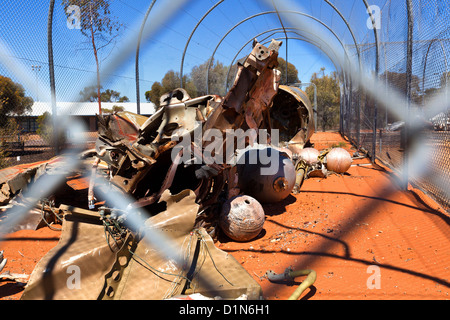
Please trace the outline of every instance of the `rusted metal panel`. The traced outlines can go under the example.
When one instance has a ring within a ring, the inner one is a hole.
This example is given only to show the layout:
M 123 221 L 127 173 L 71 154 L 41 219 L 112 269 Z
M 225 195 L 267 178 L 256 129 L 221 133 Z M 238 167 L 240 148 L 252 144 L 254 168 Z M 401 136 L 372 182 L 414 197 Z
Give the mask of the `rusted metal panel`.
M 312 105 L 306 93 L 296 87 L 281 85 L 276 97 L 275 97 L 271 112 L 272 126 L 280 130 L 280 139 L 294 154 L 298 154 L 308 143 L 315 130 L 314 117 Z

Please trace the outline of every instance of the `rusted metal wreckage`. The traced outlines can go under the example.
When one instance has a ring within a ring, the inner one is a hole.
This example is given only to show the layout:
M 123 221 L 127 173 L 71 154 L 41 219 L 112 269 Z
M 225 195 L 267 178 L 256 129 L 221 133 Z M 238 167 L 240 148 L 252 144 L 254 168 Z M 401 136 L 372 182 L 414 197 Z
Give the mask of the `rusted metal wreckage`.
M 98 117 L 99 130 L 95 150 L 85 151 L 81 157 L 92 173 L 88 191 L 88 207 L 84 208 L 67 205 L 55 199 L 42 204 L 42 212 L 52 213 L 63 222 L 60 242 L 36 265 L 21 299 L 166 299 L 198 293 L 208 297 L 260 299 L 262 295 L 260 286 L 232 256 L 215 247 L 214 240 L 224 229 L 226 235 L 238 241 L 247 241 L 259 233 L 264 221 L 264 214 L 259 203 L 281 201 L 300 185 L 306 170 L 305 162 L 297 157 L 307 144 L 314 131 L 313 110 L 305 93 L 297 88 L 279 85 L 280 73 L 277 69 L 278 50 L 282 43 L 273 40 L 268 48 L 255 41 L 253 49 L 243 64 L 239 65 L 233 86 L 223 98 L 214 94 L 191 99 L 183 88 L 161 96 L 161 107 L 149 118 L 127 112 L 121 112 Z M 26 184 L 49 173 L 51 167 L 60 163 L 53 160 L 43 164 L 39 164 L 26 171 L 26 175 L 3 182 L 2 189 L 5 202 Z M 144 236 L 156 231 L 169 241 L 168 245 L 181 260 L 172 259 L 166 247 L 147 241 Z M 277 162 L 275 170 L 265 175 L 260 174 L 259 169 L 268 165 L 259 158 L 263 149 Z M 130 219 L 128 210 L 139 210 L 144 213 L 144 223 L 138 227 L 126 225 Z M 124 195 L 129 201 L 126 208 L 119 209 L 110 195 Z M 238 161 L 252 158 L 252 152 L 256 153 L 256 162 Z M 261 143 L 260 132 L 267 132 L 267 140 Z M 230 131 L 246 133 L 230 135 Z M 216 133 L 213 140 L 210 132 Z

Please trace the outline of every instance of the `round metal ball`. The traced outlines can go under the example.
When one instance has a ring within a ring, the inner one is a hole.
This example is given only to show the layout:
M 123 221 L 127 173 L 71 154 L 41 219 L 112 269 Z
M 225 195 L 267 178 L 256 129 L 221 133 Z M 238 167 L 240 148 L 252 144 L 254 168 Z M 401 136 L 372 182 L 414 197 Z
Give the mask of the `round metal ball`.
M 252 240 L 262 231 L 265 220 L 264 211 L 260 203 L 255 199 L 246 195 L 238 195 L 228 200 L 223 204 L 219 220 L 219 224 L 223 232 L 232 239 L 240 242 Z
M 299 160 L 304 160 L 306 163 L 307 164 L 311 166 L 316 164 L 319 162 L 318 158 L 320 154 L 320 153 L 317 149 L 308 147 L 301 150 L 298 155 Z
M 326 156 L 326 164 L 327 170 L 332 171 L 338 173 L 344 173 L 350 168 L 352 161 L 351 155 L 344 149 L 342 148 L 332 148 Z
M 246 151 L 238 160 L 237 166 L 238 180 L 238 185 L 242 192 L 254 198 L 262 203 L 271 203 L 278 202 L 286 198 L 291 192 L 295 184 L 296 173 L 294 165 L 292 161 L 285 153 L 270 147 L 265 148 L 252 148 Z

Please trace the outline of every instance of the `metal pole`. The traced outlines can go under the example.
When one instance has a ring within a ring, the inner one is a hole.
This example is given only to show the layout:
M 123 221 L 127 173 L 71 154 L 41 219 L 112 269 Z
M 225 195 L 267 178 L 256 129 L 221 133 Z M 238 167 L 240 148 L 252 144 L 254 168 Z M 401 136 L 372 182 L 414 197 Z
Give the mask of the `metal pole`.
M 346 105 L 344 105 L 340 114 L 340 116 L 342 119 L 340 123 L 341 127 L 341 129 L 344 133 L 346 131 L 349 132 L 345 135 L 350 136 L 350 131 L 349 126 L 347 121 L 345 129 L 344 127 L 344 118 L 343 120 L 344 113 L 348 114 L 348 110 L 351 110 L 353 105 L 353 85 L 350 76 L 348 81 L 349 89 L 345 91 L 349 92 L 348 96 L 348 100 L 346 97 Z M 358 139 L 359 135 L 358 133 L 357 139 L 357 143 L 359 143 Z M 359 113 L 357 110 L 357 114 Z
M 403 181 L 405 190 L 409 189 L 408 188 L 409 172 L 408 163 L 409 146 L 410 122 L 411 95 L 412 69 L 413 47 L 413 23 L 412 0 L 406 0 L 407 18 L 408 23 L 407 26 L 407 49 L 406 72 L 406 84 L 407 112 L 405 124 L 404 129 L 404 143 L 403 166 Z
M 287 86 L 288 82 L 288 42 L 288 37 L 282 20 L 275 3 L 274 0 L 272 0 L 272 3 L 276 12 L 281 25 L 285 35 L 285 40 L 286 42 L 285 47 L 286 49 L 285 53 L 286 57 L 285 64 L 286 71 L 285 78 L 285 83 Z
M 273 33 L 261 40 L 260 43 L 276 34 L 281 32 L 282 28 L 277 28 L 273 29 L 267 30 L 253 37 L 244 44 L 238 51 L 233 58 L 229 66 L 226 77 L 225 82 L 225 87 L 228 91 L 228 81 L 230 72 L 234 62 L 241 51 L 251 42 L 256 38 L 256 40 L 260 36 L 270 32 L 274 32 Z M 302 40 L 309 43 L 321 50 L 332 62 L 336 68 L 336 70 L 338 69 L 335 60 L 328 54 L 328 50 L 323 50 L 320 45 L 309 40 L 305 38 Z M 303 35 L 297 32 L 297 31 L 306 32 L 296 28 L 284 28 L 289 33 L 293 33 L 298 36 L 305 37 Z M 325 43 L 322 43 L 328 47 L 330 52 L 332 52 L 334 57 L 337 56 L 333 49 Z M 299 40 L 301 39 L 289 37 L 290 40 L 294 39 Z M 290 31 L 294 29 L 295 31 Z
M 192 37 L 198 27 L 201 23 L 209 14 L 211 12 L 219 5 L 225 0 L 220 0 L 208 10 L 198 22 L 192 31 L 185 45 L 181 61 L 180 72 L 180 87 L 182 88 L 184 87 L 183 82 L 183 73 L 184 63 L 186 52 Z
M 375 76 L 378 77 L 379 73 L 379 50 L 380 44 L 379 39 L 376 22 L 370 9 L 367 0 L 362 0 L 365 6 L 371 20 L 374 32 L 375 42 L 376 40 L 376 44 L 375 51 L 376 49 L 375 72 Z M 373 126 L 372 153 L 372 162 L 375 162 L 376 156 L 376 146 L 377 124 L 377 113 L 378 113 L 376 100 L 375 102 L 374 100 L 374 113 Z
M 209 94 L 209 70 L 211 66 L 215 54 L 221 44 L 228 35 L 235 29 L 243 23 L 254 18 L 264 15 L 277 13 L 277 11 L 268 11 L 266 12 L 262 12 L 248 17 L 240 21 L 227 31 L 226 33 L 220 40 L 216 46 L 208 63 L 206 71 L 206 84 L 207 94 Z M 319 23 L 330 31 L 339 42 L 343 48 L 347 56 L 349 55 L 346 48 L 342 41 L 334 31 L 330 27 L 320 20 L 314 17 L 304 13 L 296 11 L 286 10 L 288 11 L 278 11 L 284 13 L 291 13 L 300 15 L 311 19 Z
M 53 141 L 56 154 L 59 154 L 59 147 L 58 130 L 59 132 L 57 117 L 55 85 L 54 64 L 53 57 L 52 34 L 53 15 L 55 0 L 50 0 L 49 10 L 48 14 L 47 35 L 47 39 L 49 68 L 49 72 L 51 95 L 52 116 L 53 132 Z
M 285 51 L 286 60 L 285 63 L 286 73 L 285 77 L 286 85 L 288 85 L 288 38 L 286 35 L 285 41 L 286 39 L 285 44 L 286 53 Z
M 214 6 L 209 9 L 207 13 L 200 19 L 195 27 L 192 31 L 188 39 L 184 49 L 181 61 L 180 72 L 180 79 L 181 85 L 179 86 L 183 87 L 183 81 L 182 83 L 184 62 L 187 49 L 193 35 L 198 27 L 201 23 L 218 5 L 224 1 L 225 0 L 222 0 L 217 2 Z M 360 65 L 361 65 L 360 56 L 360 49 L 358 45 L 357 44 L 356 38 L 353 31 L 350 26 L 350 25 L 341 12 L 333 4 L 326 0 L 325 1 L 325 3 L 329 5 L 335 12 L 337 12 L 340 17 L 344 22 L 352 37 L 357 51 L 358 59 L 360 61 Z M 366 4 L 367 6 L 367 1 Z
M 136 54 L 135 71 L 136 91 L 137 115 L 138 114 L 140 114 L 140 94 L 139 73 L 139 56 L 140 46 L 143 30 L 147 19 L 152 8 L 156 1 L 157 0 L 153 0 L 148 9 L 144 17 L 143 21 L 141 25 L 140 31 L 137 44 Z

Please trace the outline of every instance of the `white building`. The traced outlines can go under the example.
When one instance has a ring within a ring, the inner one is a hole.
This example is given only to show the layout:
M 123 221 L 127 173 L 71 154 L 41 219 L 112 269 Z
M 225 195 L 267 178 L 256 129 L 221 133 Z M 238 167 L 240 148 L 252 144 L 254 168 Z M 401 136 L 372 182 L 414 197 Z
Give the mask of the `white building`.
M 75 116 L 83 120 L 89 128 L 89 131 L 97 131 L 97 124 L 96 115 L 99 114 L 99 107 L 98 102 L 56 102 L 56 112 L 57 116 Z M 33 102 L 32 111 L 18 117 L 21 127 L 24 132 L 34 132 L 38 129 L 37 118 L 47 112 L 53 114 L 51 102 Z M 101 105 L 102 109 L 107 109 L 112 110 L 114 106 L 118 106 L 123 107 L 125 111 L 137 113 L 137 103 L 133 102 L 102 102 Z M 155 111 L 155 104 L 146 102 L 144 103 L 140 102 L 140 114 L 146 116 L 152 115 Z

